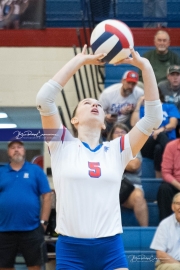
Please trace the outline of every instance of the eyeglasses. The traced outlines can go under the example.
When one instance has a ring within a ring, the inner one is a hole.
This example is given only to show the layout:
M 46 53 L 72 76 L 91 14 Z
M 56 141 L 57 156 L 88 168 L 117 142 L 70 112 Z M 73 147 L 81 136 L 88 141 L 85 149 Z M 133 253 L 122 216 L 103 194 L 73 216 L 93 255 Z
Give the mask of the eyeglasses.
M 180 202 L 173 202 L 173 203 L 178 205 L 179 206 L 180 206 Z

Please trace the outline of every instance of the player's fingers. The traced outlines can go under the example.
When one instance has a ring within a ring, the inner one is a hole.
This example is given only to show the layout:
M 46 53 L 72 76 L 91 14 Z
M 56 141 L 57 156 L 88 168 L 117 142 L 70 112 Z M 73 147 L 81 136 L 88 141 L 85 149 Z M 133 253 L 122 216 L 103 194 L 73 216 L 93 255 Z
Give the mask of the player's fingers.
M 100 53 L 102 54 L 98 54 L 94 55 L 96 56 L 96 59 L 101 60 L 108 54 L 105 53 Z
M 82 50 L 82 54 L 85 54 L 87 49 L 87 44 L 85 44 Z
M 128 58 L 121 60 L 115 63 L 114 65 L 124 64 L 128 64 L 131 63 L 132 59 L 133 58 L 129 57 Z
M 134 48 L 130 48 L 131 54 L 134 59 L 136 57 L 139 56 L 141 55 L 136 51 L 135 52 Z

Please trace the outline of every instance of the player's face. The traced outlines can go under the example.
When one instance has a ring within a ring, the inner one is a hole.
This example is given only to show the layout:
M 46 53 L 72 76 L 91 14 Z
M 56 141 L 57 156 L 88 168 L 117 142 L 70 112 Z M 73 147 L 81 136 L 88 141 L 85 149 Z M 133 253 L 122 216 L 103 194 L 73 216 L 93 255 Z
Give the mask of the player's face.
M 98 100 L 92 98 L 88 98 L 83 100 L 79 103 L 77 108 L 75 117 L 77 118 L 79 123 L 81 124 L 85 123 L 86 125 L 87 123 L 91 124 L 99 122 L 101 124 L 103 124 L 105 115 L 102 106 Z
M 180 196 L 179 196 L 177 197 L 176 197 L 175 201 L 172 205 L 172 210 L 174 211 L 176 218 L 178 221 L 179 223 L 180 221 Z
M 167 53 L 169 45 L 170 45 L 170 41 L 169 38 L 166 33 L 159 33 L 155 38 L 154 43 L 156 48 L 158 52 L 163 54 Z
M 18 143 L 13 143 L 8 149 L 8 155 L 10 159 L 11 162 L 20 163 L 24 161 L 25 157 L 25 151 L 24 146 Z
M 134 88 L 136 84 L 135 82 L 128 82 L 124 79 L 123 81 L 122 79 L 122 83 L 121 94 L 125 97 L 130 96 L 128 95 L 132 94 Z
M 115 139 L 126 134 L 126 131 L 118 127 L 116 127 L 112 136 L 112 139 Z
M 174 73 L 169 74 L 167 77 L 169 81 L 171 86 L 173 87 L 177 87 L 180 86 L 180 74 L 176 72 L 172 72 Z

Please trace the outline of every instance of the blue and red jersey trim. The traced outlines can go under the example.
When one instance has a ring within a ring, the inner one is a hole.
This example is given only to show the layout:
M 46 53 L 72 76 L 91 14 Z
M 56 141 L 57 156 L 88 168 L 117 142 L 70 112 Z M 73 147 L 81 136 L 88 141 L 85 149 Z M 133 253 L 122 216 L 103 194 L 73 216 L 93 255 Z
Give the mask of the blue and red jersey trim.
M 125 147 L 125 136 L 121 136 L 120 139 L 120 152 L 124 151 Z

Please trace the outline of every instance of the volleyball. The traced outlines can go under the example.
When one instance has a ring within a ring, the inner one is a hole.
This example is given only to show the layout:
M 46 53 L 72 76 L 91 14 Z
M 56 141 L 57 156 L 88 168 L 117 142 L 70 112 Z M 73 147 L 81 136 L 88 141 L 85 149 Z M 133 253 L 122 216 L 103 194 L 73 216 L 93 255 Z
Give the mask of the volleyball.
M 134 42 L 133 35 L 130 29 L 126 24 L 121 21 L 112 19 L 108 19 L 101 22 L 96 26 L 92 32 L 90 39 L 90 43 L 92 50 L 94 54 L 102 53 L 106 53 L 107 54 L 103 59 L 104 62 L 109 62 L 107 63 L 113 64 L 128 57 L 130 55 L 130 51 L 129 47 L 133 47 L 134 46 Z

